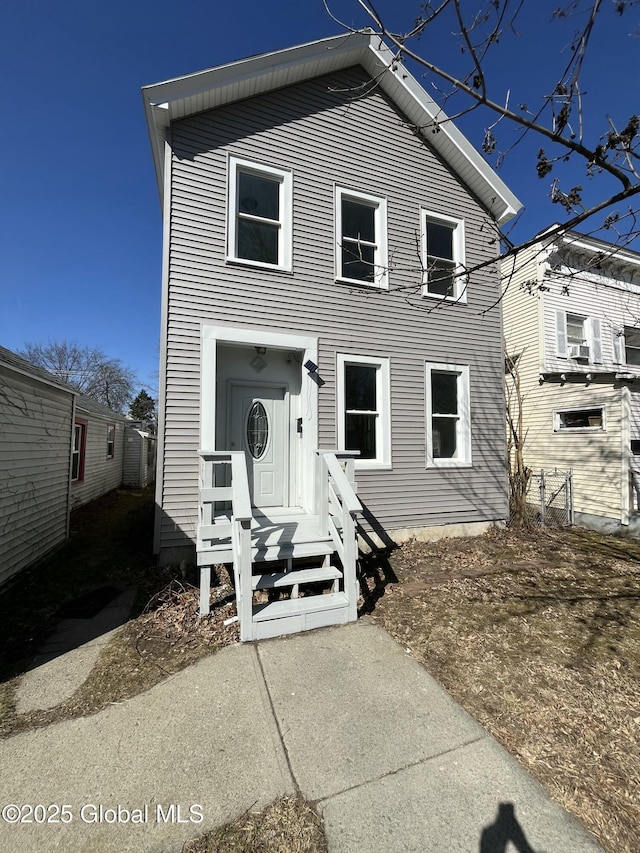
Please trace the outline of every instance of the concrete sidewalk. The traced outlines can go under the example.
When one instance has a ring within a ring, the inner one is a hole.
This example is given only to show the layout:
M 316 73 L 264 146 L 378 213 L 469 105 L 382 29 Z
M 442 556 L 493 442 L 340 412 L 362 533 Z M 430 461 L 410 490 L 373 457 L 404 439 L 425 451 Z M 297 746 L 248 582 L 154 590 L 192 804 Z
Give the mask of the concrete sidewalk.
M 250 809 L 263 807 L 279 796 L 297 792 L 316 802 L 324 818 L 330 853 L 503 853 L 509 849 L 542 853 L 584 853 L 602 850 L 581 825 L 547 797 L 538 784 L 386 633 L 365 619 L 356 624 L 226 649 L 176 675 L 146 693 L 90 717 L 61 723 L 0 742 L 0 805 L 40 804 L 49 808 L 21 814 L 33 820 L 52 817 L 69 823 L 0 823 L 0 850 L 105 853 L 180 851 L 183 842 Z M 53 804 L 69 807 L 56 813 Z

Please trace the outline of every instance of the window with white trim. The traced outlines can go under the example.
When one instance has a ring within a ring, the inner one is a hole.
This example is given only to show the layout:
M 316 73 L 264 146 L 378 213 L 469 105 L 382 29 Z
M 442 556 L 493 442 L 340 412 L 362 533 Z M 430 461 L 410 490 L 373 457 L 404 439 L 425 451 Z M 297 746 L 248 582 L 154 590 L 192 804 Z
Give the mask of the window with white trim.
M 115 425 L 107 425 L 107 450 L 106 459 L 113 459 L 115 454 L 115 437 L 116 429 Z
M 462 302 L 466 301 L 466 292 L 467 278 L 462 274 L 465 264 L 464 220 L 456 219 L 433 214 L 423 209 L 421 215 L 422 259 L 424 272 L 423 283 L 423 295 L 443 299 L 455 300 Z
M 390 400 L 389 359 L 342 354 L 337 354 L 337 423 L 338 446 L 340 450 L 359 451 L 355 467 L 389 467 L 391 463 L 390 418 Z
M 386 199 L 336 187 L 335 213 L 336 221 L 336 275 L 338 280 L 384 288 L 388 288 L 388 269 L 386 227 Z
M 556 355 L 561 358 L 576 360 L 585 363 L 602 363 L 601 323 L 599 318 L 581 315 L 558 310 L 556 314 Z
M 84 480 L 84 475 L 86 448 L 86 437 L 88 422 L 87 420 L 76 418 L 74 425 L 71 465 L 71 482 L 80 482 Z
M 604 407 L 583 408 L 576 408 L 554 411 L 554 432 L 575 431 L 601 431 L 605 429 L 605 422 Z
M 624 326 L 624 333 L 625 363 L 634 366 L 640 366 L 640 328 Z
M 257 266 L 291 270 L 292 247 L 292 176 L 289 172 L 230 157 L 229 161 L 228 216 L 228 237 L 227 260 L 240 262 Z
M 455 365 L 426 363 L 426 431 L 427 467 L 447 467 L 471 464 L 471 440 L 469 386 L 469 367 L 465 365 Z

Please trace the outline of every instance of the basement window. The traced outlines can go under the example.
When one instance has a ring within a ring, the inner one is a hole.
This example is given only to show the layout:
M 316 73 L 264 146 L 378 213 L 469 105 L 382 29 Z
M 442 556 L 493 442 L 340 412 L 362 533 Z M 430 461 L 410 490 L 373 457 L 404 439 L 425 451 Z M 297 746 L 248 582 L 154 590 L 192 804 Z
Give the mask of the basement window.
M 582 431 L 601 431 L 605 429 L 604 407 L 595 407 L 597 408 L 581 409 L 559 410 L 554 413 L 554 431 L 559 432 L 579 430 Z

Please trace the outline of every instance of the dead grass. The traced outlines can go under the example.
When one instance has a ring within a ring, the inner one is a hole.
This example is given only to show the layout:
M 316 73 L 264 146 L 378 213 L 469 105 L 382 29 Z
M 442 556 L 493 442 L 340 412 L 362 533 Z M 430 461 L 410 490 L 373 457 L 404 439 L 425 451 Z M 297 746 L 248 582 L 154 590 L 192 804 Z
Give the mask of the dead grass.
M 640 542 L 577 531 L 530 533 L 497 530 L 484 537 L 427 544 L 412 543 L 392 554 L 386 567 L 369 565 L 365 606 L 373 607 L 373 617 L 420 660 L 448 691 L 534 774 L 556 800 L 579 817 L 609 852 L 636 851 L 640 816 L 640 749 L 638 735 L 640 720 Z
M 321 820 L 314 808 L 301 797 L 292 798 L 286 797 L 276 801 L 260 813 L 246 813 L 236 820 L 189 842 L 183 848 L 182 853 L 326 853 L 327 849 Z
M 73 518 L 73 534 L 69 543 L 36 569 L 21 576 L 0 598 L 0 644 L 6 651 L 0 663 L 0 736 L 7 736 L 66 719 L 93 714 L 107 706 L 141 693 L 176 672 L 224 646 L 238 641 L 238 625 L 225 626 L 224 621 L 235 613 L 235 597 L 228 577 L 223 570 L 212 600 L 211 619 L 199 618 L 199 594 L 193 574 L 170 567 L 156 568 L 151 552 L 152 514 L 153 501 L 151 492 L 117 491 L 79 511 Z M 15 714 L 14 702 L 18 681 L 41 643 L 55 627 L 62 606 L 96 584 L 104 581 L 135 586 L 139 590 L 132 617 L 103 651 L 88 679 L 69 699 L 54 708 Z

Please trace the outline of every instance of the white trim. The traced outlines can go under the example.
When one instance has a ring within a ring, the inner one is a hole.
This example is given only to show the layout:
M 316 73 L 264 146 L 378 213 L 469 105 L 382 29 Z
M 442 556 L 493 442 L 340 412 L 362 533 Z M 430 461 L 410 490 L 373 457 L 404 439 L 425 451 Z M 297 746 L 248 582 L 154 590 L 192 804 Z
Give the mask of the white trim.
M 465 243 L 465 224 L 463 219 L 439 214 L 425 208 L 421 206 L 420 213 L 421 241 L 421 256 L 423 272 L 423 280 L 422 295 L 430 298 L 461 303 L 466 303 L 467 299 L 468 276 L 462 274 L 466 268 Z M 444 225 L 452 228 L 453 256 L 452 260 L 455 265 L 454 271 L 456 275 L 453 294 L 449 296 L 444 296 L 430 291 L 428 283 L 428 264 L 427 225 L 428 221 Z
M 367 287 L 376 287 L 382 289 L 388 289 L 387 206 L 387 202 L 385 197 L 367 194 L 336 185 L 334 199 L 335 233 L 335 281 Z M 342 200 L 349 200 L 361 203 L 366 206 L 374 209 L 375 244 L 359 241 L 369 246 L 374 245 L 374 280 L 370 282 L 342 275 L 342 243 L 344 239 L 342 232 Z
M 425 369 L 426 435 L 426 468 L 468 467 L 472 466 L 470 398 L 469 365 L 425 362 Z M 433 372 L 453 374 L 458 376 L 456 387 L 457 393 L 457 406 L 458 410 L 456 434 L 456 455 L 450 458 L 434 457 L 432 422 L 433 417 L 431 387 L 431 376 Z
M 336 421 L 337 449 L 342 452 L 346 451 L 345 444 L 345 366 L 352 364 L 368 365 L 377 368 L 376 373 L 376 448 L 377 454 L 375 459 L 354 459 L 355 469 L 364 470 L 388 470 L 392 468 L 391 441 L 390 361 L 389 357 L 364 356 L 337 352 L 336 357 Z
M 228 155 L 227 182 L 227 262 L 266 269 L 292 271 L 292 172 Z M 239 212 L 237 208 L 237 185 L 239 172 L 250 174 L 276 181 L 279 186 L 278 254 L 278 262 L 274 264 L 240 257 L 237 253 L 237 223 L 239 215 L 248 216 Z
M 165 128 L 175 120 L 270 91 L 361 64 L 370 76 L 406 117 L 418 132 L 470 189 L 499 223 L 504 223 L 517 213 L 522 204 L 399 60 L 397 51 L 390 48 L 370 30 L 347 35 L 343 34 L 290 48 L 264 54 L 144 87 L 142 93 L 159 190 L 163 190 L 161 144 Z
M 606 408 L 605 404 L 596 404 L 594 405 L 586 405 L 555 409 L 553 411 L 553 424 L 554 434 L 558 434 L 594 432 L 606 432 Z M 600 409 L 602 413 L 602 424 L 599 426 L 575 427 L 560 427 L 560 415 L 575 412 L 586 412 Z
M 172 150 L 168 138 L 164 144 L 165 168 L 163 173 L 166 191 L 161 196 L 163 203 L 162 271 L 161 276 L 161 310 L 159 384 L 157 410 L 157 434 L 156 457 L 155 499 L 153 554 L 158 554 L 161 547 L 161 530 L 163 514 L 166 399 L 166 384 L 168 352 L 168 322 L 169 300 L 170 248 L 171 213 Z
M 620 487 L 621 491 L 621 507 L 620 520 L 622 525 L 628 525 L 630 517 L 632 488 L 630 479 L 631 465 L 630 411 L 630 399 L 631 393 L 628 386 L 622 386 L 621 391 L 621 479 Z
M 201 330 L 201 368 L 200 375 L 201 391 L 200 448 L 213 451 L 216 447 L 216 402 L 217 344 L 241 344 L 302 352 L 300 399 L 300 409 L 296 416 L 302 418 L 303 428 L 301 439 L 299 472 L 300 478 L 300 495 L 305 508 L 314 509 L 315 467 L 317 463 L 316 449 L 318 445 L 318 385 L 302 365 L 308 360 L 318 363 L 318 338 L 288 334 L 276 329 L 264 329 L 202 324 Z

